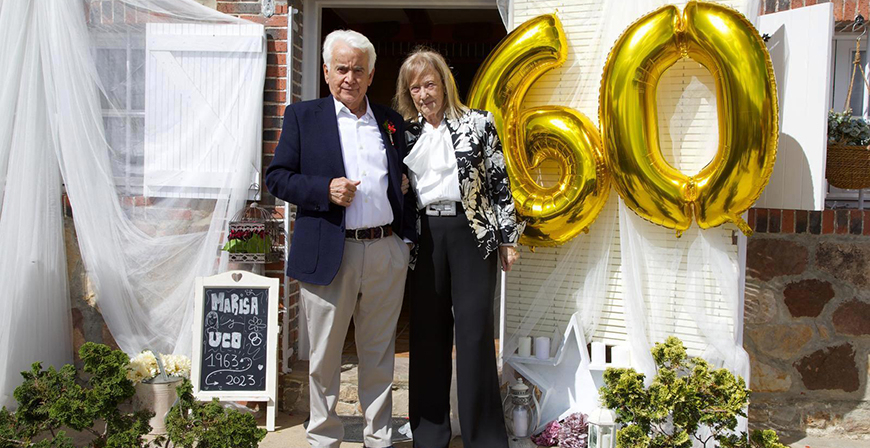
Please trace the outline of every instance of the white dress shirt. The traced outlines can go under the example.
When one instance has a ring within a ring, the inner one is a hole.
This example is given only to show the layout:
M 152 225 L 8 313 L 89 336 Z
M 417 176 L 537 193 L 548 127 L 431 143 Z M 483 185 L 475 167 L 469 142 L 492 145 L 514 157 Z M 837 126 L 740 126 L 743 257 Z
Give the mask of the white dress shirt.
M 430 204 L 445 201 L 461 202 L 461 194 L 459 186 L 457 162 L 452 138 L 445 119 L 436 129 L 429 122 L 424 123 L 421 134 L 410 154 L 404 160 L 411 173 L 411 180 L 417 194 L 418 202 L 418 208 L 422 208 Z
M 387 195 L 388 183 L 388 160 L 378 124 L 366 97 L 365 102 L 366 112 L 360 119 L 338 100 L 334 98 L 337 121 L 346 177 L 352 181 L 360 181 L 353 200 L 346 210 L 345 224 L 347 229 L 364 229 L 393 223 L 393 212 Z

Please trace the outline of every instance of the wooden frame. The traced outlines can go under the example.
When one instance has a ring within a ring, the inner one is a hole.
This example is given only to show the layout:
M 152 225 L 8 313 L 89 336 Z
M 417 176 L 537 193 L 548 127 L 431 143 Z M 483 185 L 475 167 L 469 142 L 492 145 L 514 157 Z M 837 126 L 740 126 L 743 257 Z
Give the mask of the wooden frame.
M 266 427 L 268 431 L 274 431 L 277 399 L 277 351 L 280 329 L 278 318 L 279 279 L 260 276 L 247 271 L 231 271 L 209 277 L 197 277 L 195 284 L 195 311 L 193 329 L 193 355 L 191 359 L 191 380 L 195 397 L 199 400 L 210 400 L 214 398 L 231 401 L 265 401 L 267 405 Z M 202 357 L 204 296 L 204 288 L 239 288 L 268 289 L 268 321 L 266 331 L 266 374 L 265 389 L 261 391 L 200 391 L 200 378 Z

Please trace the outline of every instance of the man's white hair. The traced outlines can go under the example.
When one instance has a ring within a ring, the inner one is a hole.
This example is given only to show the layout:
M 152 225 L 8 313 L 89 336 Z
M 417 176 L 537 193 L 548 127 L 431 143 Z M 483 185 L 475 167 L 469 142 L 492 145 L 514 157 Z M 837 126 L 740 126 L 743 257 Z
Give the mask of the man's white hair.
M 369 73 L 374 69 L 376 58 L 375 48 L 368 38 L 362 34 L 351 30 L 336 30 L 327 35 L 323 43 L 322 55 L 324 63 L 328 68 L 332 69 L 332 55 L 335 44 L 339 42 L 343 42 L 349 46 L 364 51 L 368 57 L 368 71 Z

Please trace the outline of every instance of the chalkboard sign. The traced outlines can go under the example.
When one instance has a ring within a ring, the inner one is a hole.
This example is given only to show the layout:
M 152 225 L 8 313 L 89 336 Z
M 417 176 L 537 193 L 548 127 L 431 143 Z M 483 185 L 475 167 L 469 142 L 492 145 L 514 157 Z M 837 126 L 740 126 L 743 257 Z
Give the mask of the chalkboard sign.
M 201 350 L 201 369 L 199 377 L 201 391 L 237 391 L 264 390 L 266 377 L 266 334 L 268 318 L 268 289 L 254 288 L 237 289 L 233 288 L 204 288 L 204 325 Z
M 209 400 L 213 397 L 238 401 L 267 401 L 267 427 L 274 430 L 274 405 L 277 393 L 276 371 L 278 325 L 277 306 L 278 279 L 267 278 L 245 271 L 233 271 L 206 278 L 196 278 L 196 320 L 194 330 L 194 355 L 192 359 L 192 381 L 197 399 Z

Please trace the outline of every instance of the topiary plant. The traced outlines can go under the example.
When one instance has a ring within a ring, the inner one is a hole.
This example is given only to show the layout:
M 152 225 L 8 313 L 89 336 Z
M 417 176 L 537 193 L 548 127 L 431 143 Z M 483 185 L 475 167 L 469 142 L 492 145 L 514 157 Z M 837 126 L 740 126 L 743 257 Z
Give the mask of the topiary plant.
M 75 367 L 66 364 L 59 371 L 52 368 L 44 370 L 39 362 L 33 364 L 30 372 L 21 372 L 25 382 L 14 390 L 14 396 L 18 403 L 18 410 L 13 414 L 4 407 L 0 412 L 0 448 L 34 447 L 47 448 L 70 448 L 74 446 L 71 438 L 67 436 L 63 428 L 92 433 L 93 438 L 87 446 L 98 448 L 128 448 L 142 446 L 143 436 L 152 430 L 148 422 L 153 414 L 147 411 L 128 413 L 119 411 L 118 405 L 132 397 L 135 392 L 132 384 L 126 377 L 126 368 L 129 358 L 124 352 L 94 343 L 85 343 L 78 352 L 84 364 L 83 371 L 90 375 L 83 387 L 77 379 Z M 97 420 L 105 422 L 105 430 L 97 431 L 94 427 Z
M 174 406 L 167 417 L 167 431 L 168 441 L 172 442 L 176 447 L 193 448 L 256 448 L 266 435 L 267 430 L 258 428 L 255 420 L 252 415 L 242 413 L 233 409 L 226 409 L 215 399 L 210 402 L 199 402 L 194 399 L 191 381 L 185 379 L 181 385 L 176 389 L 179 397 L 178 403 Z
M 651 351 L 657 367 L 657 372 L 649 388 L 644 387 L 645 376 L 632 369 L 606 369 L 604 376 L 605 385 L 600 390 L 601 402 L 617 414 L 616 421 L 624 425 L 617 433 L 617 446 L 621 448 L 692 448 L 693 438 L 706 447 L 709 443 L 728 448 L 784 448 L 773 430 L 756 431 L 750 436 L 735 431 L 739 417 L 746 417 L 745 410 L 749 402 L 749 392 L 742 377 L 736 377 L 726 369 L 713 369 L 704 359 L 688 357 L 682 342 L 677 337 L 670 337 L 663 343 L 657 343 Z M 703 435 L 699 431 L 703 425 L 710 429 L 709 434 Z

